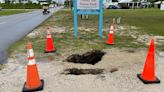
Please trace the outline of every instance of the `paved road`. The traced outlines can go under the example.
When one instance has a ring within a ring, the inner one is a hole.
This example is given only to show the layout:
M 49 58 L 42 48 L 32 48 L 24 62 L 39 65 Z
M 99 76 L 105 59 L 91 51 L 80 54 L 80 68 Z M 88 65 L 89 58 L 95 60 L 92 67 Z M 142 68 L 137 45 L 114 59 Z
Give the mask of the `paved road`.
M 22 38 L 30 32 L 36 27 L 44 21 L 54 13 L 52 12 L 55 12 L 61 9 L 63 7 L 57 7 L 59 8 L 50 9 L 51 13 L 47 15 L 43 15 L 42 12 L 42 10 L 39 10 L 27 13 L 19 14 L 8 16 L 0 17 L 0 63 L 1 63 L 7 60 L 7 55 L 6 48 L 7 50 L 9 46 L 17 41 Z

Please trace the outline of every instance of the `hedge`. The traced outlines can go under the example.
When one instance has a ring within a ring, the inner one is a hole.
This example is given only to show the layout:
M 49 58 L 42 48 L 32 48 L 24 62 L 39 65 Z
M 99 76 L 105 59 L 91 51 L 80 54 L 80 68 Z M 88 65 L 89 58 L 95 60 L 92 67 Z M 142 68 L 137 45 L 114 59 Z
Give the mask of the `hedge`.
M 19 4 L 0 4 L 0 8 L 1 7 L 4 9 L 41 9 L 43 7 L 39 4 L 26 3 L 28 4 L 17 3 Z

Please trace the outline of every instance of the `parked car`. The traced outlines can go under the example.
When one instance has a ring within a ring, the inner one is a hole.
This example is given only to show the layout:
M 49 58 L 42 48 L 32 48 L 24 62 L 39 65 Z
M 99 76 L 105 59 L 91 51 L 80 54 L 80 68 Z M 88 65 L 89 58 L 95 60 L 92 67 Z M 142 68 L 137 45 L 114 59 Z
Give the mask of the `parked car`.
M 110 6 L 106 8 L 108 9 L 120 9 L 120 6 L 114 5 L 108 5 Z

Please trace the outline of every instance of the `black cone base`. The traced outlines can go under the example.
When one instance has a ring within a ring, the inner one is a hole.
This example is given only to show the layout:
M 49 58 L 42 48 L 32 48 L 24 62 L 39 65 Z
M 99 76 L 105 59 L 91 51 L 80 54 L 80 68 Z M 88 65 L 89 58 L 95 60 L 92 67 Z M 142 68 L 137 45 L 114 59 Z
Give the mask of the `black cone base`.
M 107 42 L 105 43 L 108 45 L 116 45 L 114 44 L 115 43 L 111 44 Z
M 141 74 L 137 74 L 137 77 L 145 84 L 149 84 L 160 83 L 160 81 L 157 77 L 155 81 L 150 81 L 142 79 L 142 78 Z
M 45 53 L 51 53 L 56 52 L 56 50 L 48 51 L 45 50 Z
M 111 44 L 110 42 L 109 44 L 107 40 L 106 43 L 108 45 L 116 45 L 113 43 Z
M 41 82 L 41 86 L 37 88 L 33 89 L 28 89 L 25 87 L 26 83 L 24 85 L 22 92 L 31 92 L 43 90 L 44 86 L 44 80 L 40 80 Z

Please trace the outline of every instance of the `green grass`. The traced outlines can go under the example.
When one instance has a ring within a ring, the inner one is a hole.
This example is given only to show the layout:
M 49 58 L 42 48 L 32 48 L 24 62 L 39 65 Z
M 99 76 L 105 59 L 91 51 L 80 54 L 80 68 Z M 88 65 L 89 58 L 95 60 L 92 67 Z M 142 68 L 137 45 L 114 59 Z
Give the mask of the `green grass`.
M 79 24 L 78 22 L 79 27 L 83 27 L 85 29 L 81 29 L 80 28 L 78 37 L 76 40 L 73 36 L 73 12 L 69 10 L 64 10 L 56 13 L 46 21 L 38 27 L 45 28 L 47 25 L 60 27 L 64 27 L 66 28 L 66 32 L 53 34 L 53 37 L 55 48 L 57 48 L 56 54 L 57 53 L 60 55 L 67 51 L 68 48 L 72 51 L 76 51 L 80 52 L 89 50 L 93 49 L 97 49 L 101 50 L 109 48 L 117 48 L 115 47 L 122 48 L 141 48 L 148 47 L 143 43 L 137 42 L 136 39 L 135 39 L 130 36 L 125 36 L 115 35 L 115 45 L 111 46 L 106 44 L 108 30 L 105 30 L 103 34 L 103 38 L 99 38 L 98 33 L 98 16 L 89 16 L 89 20 L 81 20 L 79 15 L 78 20 Z M 122 21 L 120 25 L 127 25 L 139 27 L 140 29 L 135 31 L 138 31 L 142 33 L 142 32 L 153 35 L 160 35 L 164 36 L 164 26 L 163 28 L 164 22 L 163 23 L 164 17 L 164 12 L 156 9 L 132 9 L 128 10 L 105 10 L 104 13 L 104 22 L 103 24 L 105 29 L 109 27 L 109 25 L 112 21 L 113 18 L 122 17 Z M 40 54 L 44 52 L 45 48 L 45 43 L 46 37 L 41 39 L 39 35 L 37 38 L 30 38 L 32 39 L 27 38 L 27 37 L 19 41 L 14 45 L 9 48 L 10 53 L 11 52 L 15 50 L 15 48 L 20 47 L 25 48 L 25 43 L 26 45 L 29 40 L 33 43 L 33 47 L 36 53 L 36 57 L 44 57 L 45 54 Z M 162 45 L 160 46 L 155 46 L 160 50 L 164 50 L 164 49 Z M 88 28 L 92 29 L 92 31 L 88 32 L 87 29 Z M 21 51 L 26 52 L 26 48 Z M 22 44 L 24 45 L 19 45 Z
M 145 32 L 149 34 L 155 35 L 159 35 L 164 36 L 164 12 L 159 10 L 160 9 L 131 9 L 129 10 L 108 10 L 104 12 L 105 17 L 108 18 L 122 17 L 122 24 L 124 24 L 138 27 L 142 28 L 142 30 L 138 30 L 138 31 Z
M 18 41 L 8 48 L 9 57 L 14 51 L 18 51 L 19 50 L 20 51 L 20 48 L 24 48 L 22 49 L 21 50 L 21 51 L 25 52 L 26 47 L 25 46 L 29 41 L 29 39 L 25 38 L 22 39 Z
M 141 43 L 136 42 L 132 37 L 126 36 L 115 36 L 115 45 L 108 45 L 106 44 L 107 38 L 106 36 L 103 36 L 103 38 L 99 38 L 99 35 L 98 37 L 97 32 L 92 32 L 94 33 L 87 32 L 84 30 L 80 30 L 78 31 L 83 31 L 83 33 L 80 33 L 78 38 L 76 39 L 72 36 L 73 30 L 71 30 L 68 32 L 60 33 L 52 35 L 53 37 L 54 45 L 57 50 L 56 53 L 60 55 L 63 55 L 63 53 L 67 53 L 68 49 L 72 51 L 79 52 L 85 52 L 94 49 L 101 50 L 111 48 L 142 48 L 147 47 Z M 28 41 L 31 41 L 33 44 L 33 49 L 35 50 L 35 54 L 36 58 L 40 58 L 45 57 L 48 55 L 44 54 L 45 48 L 46 38 L 42 38 L 36 37 L 38 38 L 32 38 L 27 40 L 27 38 L 25 38 L 19 41 L 11 47 L 10 47 L 9 51 L 12 52 L 16 49 L 20 51 L 21 52 L 26 53 L 25 45 L 26 45 Z M 105 31 L 104 34 L 105 35 L 106 35 Z M 21 47 L 21 51 L 20 49 Z M 135 42 L 137 43 L 134 43 Z M 22 49 L 23 48 L 25 49 Z
M 118 10 L 105 10 L 104 13 L 104 20 L 103 24 L 104 28 L 108 28 L 109 24 L 111 23 L 113 18 L 115 18 L 122 17 L 121 24 L 118 25 L 126 25 L 138 27 L 140 29 L 136 29 L 135 31 L 139 31 L 141 34 L 144 33 L 151 35 L 159 35 L 164 36 L 164 12 L 159 10 L 160 9 L 156 9 L 150 8 L 152 9 L 136 9 Z M 50 20 L 46 21 L 43 25 L 44 25 L 48 24 L 53 26 L 54 25 L 61 27 L 66 27 L 66 28 L 69 32 L 72 27 L 73 29 L 73 12 L 69 10 L 64 10 L 56 13 Z M 116 34 L 115 38 L 115 42 L 117 44 L 118 42 L 118 45 L 115 46 L 120 48 L 125 47 L 132 47 L 136 48 L 145 47 L 145 45 L 144 44 L 139 42 L 135 42 L 136 40 L 131 37 L 125 36 L 117 36 Z M 96 35 L 98 34 L 98 16 L 92 15 L 94 16 L 89 16 L 89 20 L 81 20 L 79 15 L 78 17 L 78 23 L 79 27 L 90 28 L 94 28 L 96 29 L 92 31 L 96 33 L 93 34 Z M 162 44 L 161 46 L 157 46 L 160 50 L 164 50 Z M 86 33 L 86 34 L 82 36 L 92 36 L 88 33 Z M 81 33 L 82 32 L 85 30 L 79 30 L 79 37 Z M 104 30 L 105 32 L 104 36 L 108 35 L 105 33 L 109 30 Z M 92 39 L 97 39 L 97 37 L 96 37 Z M 105 41 L 106 38 L 102 40 Z M 70 33 L 73 34 L 73 33 L 74 32 Z M 134 40 L 131 40 L 132 39 Z
M 16 14 L 28 12 L 31 12 L 33 10 L 4 10 L 0 11 L 0 16 L 4 16 Z
M 157 9 L 152 8 L 150 9 L 134 9 L 116 10 L 105 10 L 104 13 L 104 21 L 103 26 L 106 27 L 111 23 L 113 18 L 116 18 L 121 17 L 121 25 L 126 25 L 135 26 L 140 28 L 141 29 L 136 31 L 138 31 L 153 35 L 159 35 L 164 36 L 164 12 Z M 54 20 L 49 20 L 46 22 L 44 23 L 48 23 L 52 25 L 65 26 L 71 28 L 73 27 L 73 12 L 69 10 L 63 10 L 65 11 L 61 11 L 57 12 L 53 18 L 56 18 L 55 23 Z M 93 16 L 89 16 L 89 20 L 81 20 L 79 15 L 78 19 L 78 23 L 79 27 L 83 26 L 84 27 L 91 28 L 96 27 L 98 30 L 98 16 L 94 15 Z

